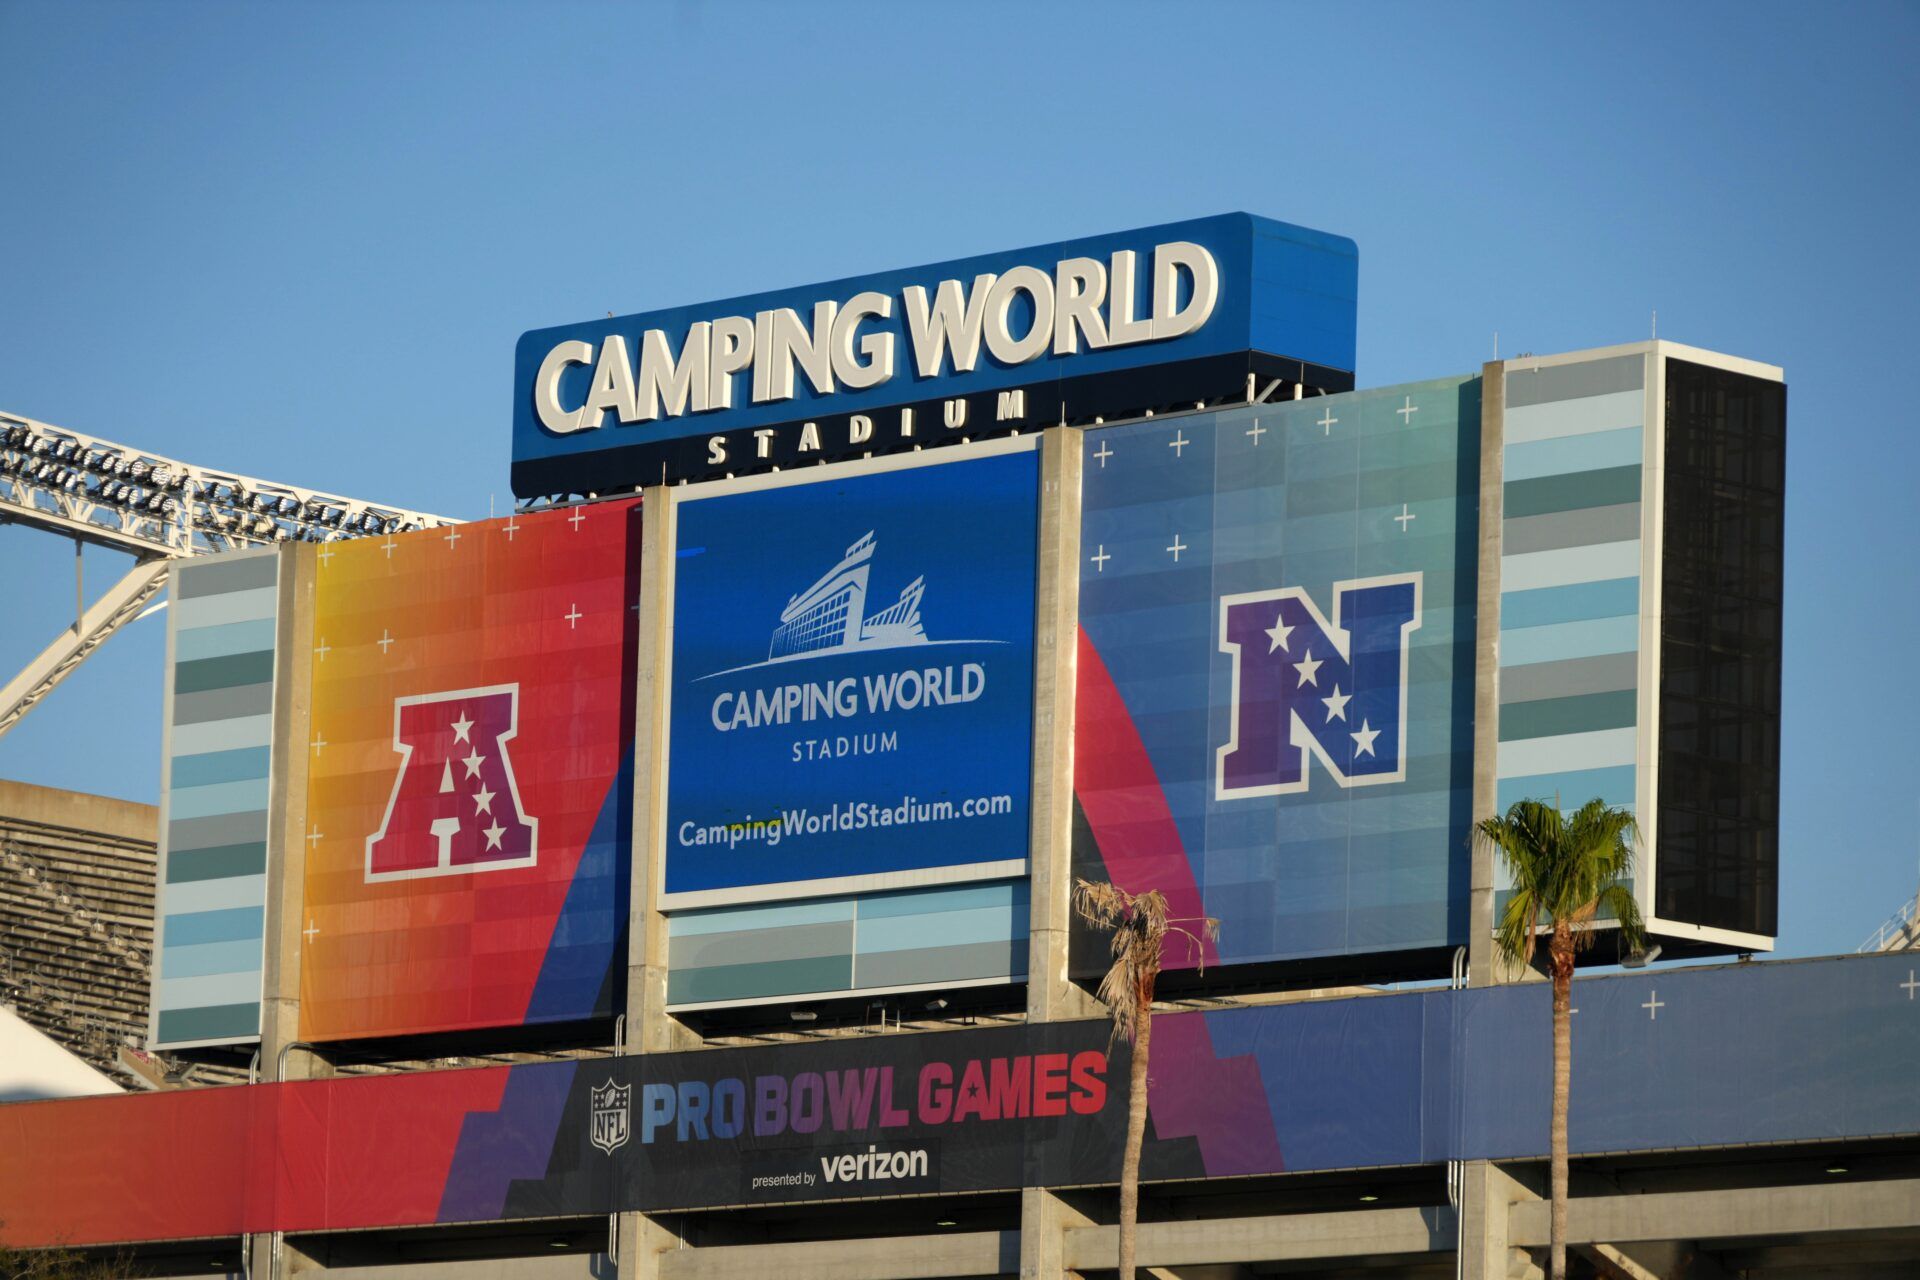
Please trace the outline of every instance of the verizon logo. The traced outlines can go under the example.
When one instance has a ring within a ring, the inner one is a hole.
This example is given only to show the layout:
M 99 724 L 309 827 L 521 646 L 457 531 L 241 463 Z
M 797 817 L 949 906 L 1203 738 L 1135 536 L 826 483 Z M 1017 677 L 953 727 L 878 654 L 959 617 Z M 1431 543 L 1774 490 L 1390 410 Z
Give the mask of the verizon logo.
M 866 1151 L 821 1158 L 822 1177 L 826 1183 L 844 1183 L 925 1177 L 929 1175 L 929 1152 L 925 1149 L 882 1151 L 870 1145 Z

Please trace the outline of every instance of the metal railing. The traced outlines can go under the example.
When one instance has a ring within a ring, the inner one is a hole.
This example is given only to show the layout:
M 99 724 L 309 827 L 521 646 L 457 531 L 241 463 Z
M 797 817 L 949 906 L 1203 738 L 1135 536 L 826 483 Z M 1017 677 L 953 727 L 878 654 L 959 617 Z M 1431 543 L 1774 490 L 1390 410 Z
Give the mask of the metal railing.
M 1920 912 L 1920 895 L 1909 900 L 1860 945 L 1856 949 L 1856 954 L 1861 954 L 1906 949 L 1914 943 L 1916 931 L 1915 924 L 1916 914 Z

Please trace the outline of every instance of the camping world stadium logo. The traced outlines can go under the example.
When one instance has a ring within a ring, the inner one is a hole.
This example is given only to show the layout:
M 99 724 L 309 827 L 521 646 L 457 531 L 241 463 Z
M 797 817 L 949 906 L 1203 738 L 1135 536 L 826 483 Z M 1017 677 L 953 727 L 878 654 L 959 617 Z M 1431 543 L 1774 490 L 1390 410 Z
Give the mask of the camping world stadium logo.
M 631 1086 L 619 1086 L 609 1077 L 603 1084 L 590 1090 L 590 1143 L 609 1156 L 618 1148 L 626 1143 L 630 1135 L 630 1102 Z
M 1335 583 L 1331 622 L 1304 589 L 1296 587 L 1226 596 L 1220 600 L 1220 649 L 1232 658 L 1231 730 L 1228 742 L 1217 749 L 1216 796 L 1221 800 L 1304 792 L 1309 786 L 1309 757 L 1316 758 L 1340 787 L 1352 787 L 1405 780 L 1409 638 L 1421 619 L 1421 574 L 1415 573 Z
M 517 734 L 519 685 L 512 684 L 395 699 L 393 748 L 401 760 L 380 829 L 367 840 L 365 879 L 370 882 L 428 876 L 462 874 L 534 865 L 537 859 L 537 819 L 526 814 L 520 800 L 507 745 Z

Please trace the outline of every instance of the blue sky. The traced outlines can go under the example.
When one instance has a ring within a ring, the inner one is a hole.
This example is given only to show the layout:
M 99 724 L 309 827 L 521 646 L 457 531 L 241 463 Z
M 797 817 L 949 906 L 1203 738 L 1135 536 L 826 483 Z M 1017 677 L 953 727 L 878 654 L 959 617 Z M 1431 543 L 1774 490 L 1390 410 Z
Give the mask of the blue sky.
M 1239 208 L 1352 236 L 1361 246 L 1360 385 L 1469 372 L 1494 352 L 1565 350 L 1644 338 L 1656 307 L 1661 336 L 1784 365 L 1791 383 L 1781 953 L 1847 951 L 1915 889 L 1920 840 L 1915 499 L 1913 351 L 1920 140 L 1920 9 L 1901 5 L 1325 6 L 651 6 L 600 4 L 47 4 L 0 0 L 0 48 L 9 66 L 0 134 L 0 408 L 227 469 L 469 518 L 506 504 L 512 347 L 522 330 Z M 162 626 L 155 617 L 119 637 L 0 743 L 0 776 L 150 800 L 157 794 Z M 0 527 L 0 666 L 16 671 L 70 618 L 72 549 L 58 538 Z M 126 560 L 90 551 L 93 590 Z

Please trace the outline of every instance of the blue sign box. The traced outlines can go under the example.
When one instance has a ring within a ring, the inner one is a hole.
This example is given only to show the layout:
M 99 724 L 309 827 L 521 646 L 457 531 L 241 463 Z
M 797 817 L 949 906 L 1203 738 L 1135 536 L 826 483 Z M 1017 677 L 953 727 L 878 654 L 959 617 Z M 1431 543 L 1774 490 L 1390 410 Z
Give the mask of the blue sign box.
M 1249 377 L 1333 391 L 1352 389 L 1355 360 L 1357 251 L 1348 239 L 1244 214 L 1228 214 L 712 302 L 530 331 L 518 343 L 515 360 L 512 485 L 517 496 L 534 497 L 762 471 L 807 462 L 888 452 L 1018 429 L 1136 415 L 1148 409 L 1244 396 Z
M 820 478 L 787 474 L 673 490 L 676 541 L 663 905 L 680 908 L 1025 874 L 1029 833 L 1038 481 L 1036 440 L 1028 437 L 975 444 L 963 459 L 942 463 L 927 455 L 852 464 Z

